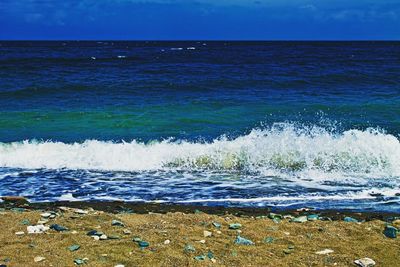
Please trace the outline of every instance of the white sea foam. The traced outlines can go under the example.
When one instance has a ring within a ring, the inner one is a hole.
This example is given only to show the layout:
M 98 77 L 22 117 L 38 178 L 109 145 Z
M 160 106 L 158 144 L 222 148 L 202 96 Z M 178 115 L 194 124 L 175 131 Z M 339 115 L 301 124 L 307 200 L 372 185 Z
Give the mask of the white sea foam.
M 6 143 L 0 143 L 0 167 L 23 168 L 34 169 L 39 168 L 58 169 L 62 168 L 75 169 L 128 171 L 139 171 L 173 169 L 199 170 L 201 169 L 227 171 L 252 172 L 267 176 L 277 176 L 289 178 L 295 177 L 305 179 L 310 178 L 309 182 L 322 179 L 355 179 L 359 177 L 376 178 L 383 178 L 400 177 L 400 144 L 398 139 L 394 136 L 375 129 L 359 130 L 350 130 L 340 133 L 335 133 L 319 127 L 297 127 L 291 124 L 277 124 L 267 129 L 254 129 L 250 133 L 231 140 L 225 137 L 218 138 L 210 142 L 197 142 L 164 140 L 159 142 L 142 143 L 137 141 L 116 143 L 93 140 L 88 140 L 82 143 L 43 142 L 29 141 Z

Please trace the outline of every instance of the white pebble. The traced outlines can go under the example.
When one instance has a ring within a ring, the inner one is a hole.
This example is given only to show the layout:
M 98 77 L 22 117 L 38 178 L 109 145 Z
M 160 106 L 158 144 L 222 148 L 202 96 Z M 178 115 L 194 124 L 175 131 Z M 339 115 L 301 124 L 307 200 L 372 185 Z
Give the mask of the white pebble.
M 45 260 L 45 258 L 40 256 L 38 256 L 34 258 L 35 263 L 36 262 L 40 262 Z
M 171 241 L 169 240 L 165 240 L 164 243 L 166 245 L 170 244 Z

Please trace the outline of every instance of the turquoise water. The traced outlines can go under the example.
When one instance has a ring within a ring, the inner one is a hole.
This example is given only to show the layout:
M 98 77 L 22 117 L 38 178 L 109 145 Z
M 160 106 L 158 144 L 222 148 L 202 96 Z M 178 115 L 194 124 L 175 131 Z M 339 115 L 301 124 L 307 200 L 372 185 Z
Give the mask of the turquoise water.
M 308 205 L 320 208 L 336 208 L 394 210 L 399 209 L 400 177 L 400 43 L 396 42 L 0 42 L 0 195 L 24 195 L 34 201 L 61 200 L 113 200 L 200 203 L 207 205 L 246 205 L 291 207 Z

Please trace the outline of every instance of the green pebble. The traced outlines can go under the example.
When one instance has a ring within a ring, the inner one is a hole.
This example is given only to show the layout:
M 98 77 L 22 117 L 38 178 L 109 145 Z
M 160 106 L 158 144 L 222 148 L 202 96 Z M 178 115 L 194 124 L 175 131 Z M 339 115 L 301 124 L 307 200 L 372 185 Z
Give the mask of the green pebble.
M 198 256 L 196 256 L 193 258 L 199 261 L 202 261 L 206 259 L 206 256 L 202 255 Z
M 195 252 L 195 249 L 192 245 L 188 244 L 184 247 L 184 251 L 187 252 Z
M 275 239 L 271 237 L 267 237 L 264 239 L 264 243 L 273 243 Z
M 80 245 L 73 245 L 69 247 L 68 246 L 68 250 L 72 252 L 78 250 L 80 247 Z
M 239 223 L 234 223 L 229 225 L 229 229 L 231 229 L 236 230 L 241 228 L 243 226 Z

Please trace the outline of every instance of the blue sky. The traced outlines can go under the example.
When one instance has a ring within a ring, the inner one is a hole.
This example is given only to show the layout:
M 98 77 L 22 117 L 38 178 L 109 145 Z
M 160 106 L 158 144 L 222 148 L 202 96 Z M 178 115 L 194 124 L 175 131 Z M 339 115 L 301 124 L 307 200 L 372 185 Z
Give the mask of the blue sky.
M 0 39 L 118 39 L 151 40 L 201 39 L 234 40 L 400 40 L 400 0 L 206 0 L 0 0 Z

